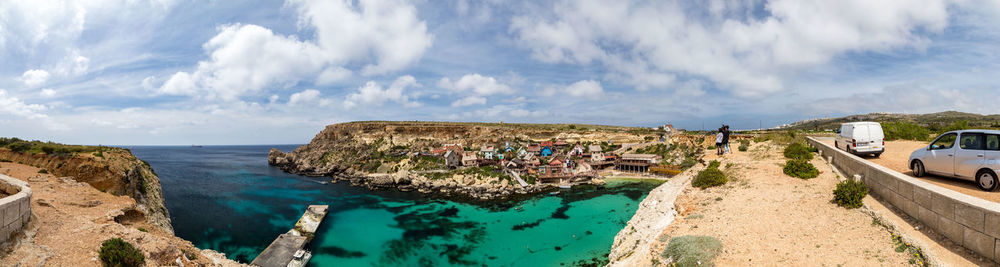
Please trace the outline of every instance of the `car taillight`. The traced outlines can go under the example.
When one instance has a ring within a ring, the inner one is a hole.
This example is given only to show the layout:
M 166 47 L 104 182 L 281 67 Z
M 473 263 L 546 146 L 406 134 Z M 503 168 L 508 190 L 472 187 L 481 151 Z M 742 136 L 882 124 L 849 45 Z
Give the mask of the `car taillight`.
M 882 144 L 882 146 L 885 146 L 885 142 L 883 139 Z
M 856 139 L 852 139 L 852 145 L 853 147 L 857 147 Z

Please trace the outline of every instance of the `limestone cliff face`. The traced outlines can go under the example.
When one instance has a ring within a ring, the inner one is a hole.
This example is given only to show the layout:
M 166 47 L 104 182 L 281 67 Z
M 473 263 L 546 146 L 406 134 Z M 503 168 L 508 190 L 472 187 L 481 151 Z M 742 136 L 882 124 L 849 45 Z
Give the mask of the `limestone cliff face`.
M 137 158 L 128 150 L 113 148 L 103 152 L 98 156 L 91 154 L 81 153 L 59 156 L 43 154 L 16 153 L 4 148 L 0 148 L 0 158 L 14 162 L 45 169 L 53 175 L 71 177 L 76 181 L 86 183 L 99 190 L 116 195 L 129 196 L 136 201 L 138 209 L 143 212 L 148 223 L 159 228 L 168 233 L 173 233 L 167 209 L 166 209 L 158 176 L 147 163 Z

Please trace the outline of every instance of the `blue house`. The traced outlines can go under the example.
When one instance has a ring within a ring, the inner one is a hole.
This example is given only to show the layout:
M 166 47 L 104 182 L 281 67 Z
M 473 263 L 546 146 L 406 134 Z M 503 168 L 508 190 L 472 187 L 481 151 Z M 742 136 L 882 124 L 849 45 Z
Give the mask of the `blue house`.
M 541 149 L 540 155 L 544 157 L 547 156 L 551 156 L 552 154 L 552 149 L 548 146 L 546 146 Z

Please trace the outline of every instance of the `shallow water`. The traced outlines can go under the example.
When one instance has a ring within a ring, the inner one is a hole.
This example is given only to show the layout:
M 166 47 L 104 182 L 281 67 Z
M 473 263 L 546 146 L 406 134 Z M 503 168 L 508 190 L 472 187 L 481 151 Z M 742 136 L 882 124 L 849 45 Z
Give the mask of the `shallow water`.
M 238 261 L 249 262 L 277 236 L 292 227 L 308 204 L 330 204 L 330 209 L 309 249 L 314 253 L 310 266 L 447 266 L 460 265 L 523 266 L 588 265 L 605 263 L 614 237 L 635 212 L 639 203 L 658 182 L 633 180 L 612 180 L 605 189 L 588 186 L 561 191 L 557 196 L 545 194 L 523 200 L 495 203 L 458 203 L 453 201 L 428 199 L 416 192 L 374 191 L 341 183 L 323 185 L 323 179 L 288 174 L 267 165 L 266 156 L 271 147 L 289 151 L 297 146 L 272 146 L 131 147 L 136 156 L 150 163 L 160 178 L 167 205 L 176 234 L 202 248 L 217 250 Z

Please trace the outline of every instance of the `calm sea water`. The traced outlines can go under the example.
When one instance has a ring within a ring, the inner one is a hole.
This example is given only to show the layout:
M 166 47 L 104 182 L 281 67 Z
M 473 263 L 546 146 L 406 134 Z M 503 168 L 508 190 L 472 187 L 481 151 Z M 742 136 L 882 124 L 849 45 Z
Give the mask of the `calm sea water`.
M 633 215 L 639 203 L 658 182 L 613 179 L 606 188 L 582 187 L 562 191 L 557 195 L 545 194 L 527 199 L 497 203 L 462 203 L 425 197 L 418 193 L 387 191 L 372 191 L 343 183 L 321 184 L 325 179 L 288 174 L 267 165 L 266 156 L 272 146 L 287 152 L 294 149 L 294 145 L 271 146 L 139 147 L 130 148 L 136 156 L 150 163 L 160 177 L 167 205 L 176 234 L 202 248 L 217 250 L 238 261 L 249 262 L 278 235 L 289 230 L 308 204 L 330 204 L 330 210 L 309 248 L 314 254 L 310 266 L 456 266 L 460 265 L 527 266 L 590 265 L 605 262 L 615 235 Z

